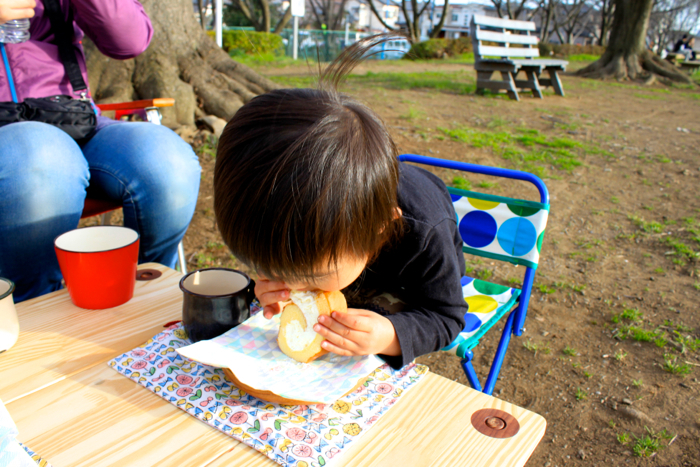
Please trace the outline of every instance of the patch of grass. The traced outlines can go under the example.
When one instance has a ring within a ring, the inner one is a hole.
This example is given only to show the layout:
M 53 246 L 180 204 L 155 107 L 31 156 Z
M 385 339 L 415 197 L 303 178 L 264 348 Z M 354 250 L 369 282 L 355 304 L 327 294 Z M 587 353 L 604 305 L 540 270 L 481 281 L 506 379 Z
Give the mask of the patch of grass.
M 696 258 L 700 258 L 700 252 L 695 251 L 677 238 L 670 236 L 668 236 L 664 238 L 663 237 L 662 242 L 670 246 L 673 250 L 675 255 L 677 255 L 688 260 L 692 260 Z
M 637 309 L 625 308 L 621 313 L 617 314 L 612 317 L 611 321 L 615 323 L 619 323 L 622 318 L 627 321 L 636 322 L 641 322 L 643 318 L 643 314 Z
M 618 336 L 623 339 L 630 338 L 638 342 L 653 342 L 657 339 L 662 336 L 663 332 L 648 330 L 641 328 L 633 326 L 624 326 L 619 330 Z
M 565 355 L 574 356 L 578 356 L 578 352 L 573 348 L 567 345 L 565 349 L 562 351 Z
M 643 382 L 642 379 L 637 379 L 639 380 L 633 380 L 632 383 L 635 388 L 640 388 L 643 386 Z
M 614 196 L 612 197 L 610 198 L 612 199 L 610 199 L 613 204 L 618 204 L 619 202 L 619 198 Z
M 639 457 L 650 457 L 657 453 L 660 450 L 667 446 L 661 443 L 674 438 L 674 435 L 669 433 L 665 429 L 657 433 L 645 426 L 647 434 L 638 439 L 635 435 L 635 443 L 632 450 L 635 455 Z
M 620 444 L 624 445 L 630 442 L 630 435 L 627 433 L 621 433 L 617 434 L 617 440 Z
M 653 221 L 646 222 L 643 218 L 635 215 L 633 216 L 628 216 L 628 218 L 639 228 L 645 232 L 650 233 L 659 233 L 663 232 L 663 225 L 657 222 Z
M 653 94 L 649 94 L 635 93 L 634 95 L 637 97 L 645 99 L 654 100 L 661 100 L 665 99 L 665 96 L 662 96 Z
M 488 122 L 487 127 L 491 129 L 498 128 L 505 126 L 509 126 L 510 122 L 507 120 L 503 119 L 499 117 L 494 117 Z
M 477 278 L 484 281 L 487 281 L 492 277 L 493 273 L 491 270 L 487 269 L 483 269 L 477 273 Z
M 568 289 L 566 288 L 573 290 L 574 292 L 581 293 L 585 290 L 586 286 L 585 284 L 577 284 L 561 281 L 557 282 L 554 282 L 553 285 L 554 287 L 562 289 Z
M 615 353 L 614 358 L 618 361 L 622 361 L 628 354 L 628 353 L 620 349 Z
M 273 81 L 287 88 L 312 88 L 316 86 L 318 82 L 317 78 L 313 76 L 307 75 L 299 76 L 284 75 L 280 76 L 270 76 L 269 78 Z
M 681 353 L 685 353 L 687 349 L 693 352 L 694 352 L 700 349 L 700 338 L 694 338 L 690 336 L 683 336 L 678 330 L 674 330 L 673 333 L 675 336 L 674 341 L 681 344 Z
M 496 182 L 483 181 L 476 185 L 480 188 L 483 188 L 488 189 L 498 187 L 498 183 Z
M 202 142 L 200 145 L 195 146 L 195 150 L 198 155 L 207 155 L 212 158 L 216 158 L 216 153 L 218 145 L 218 138 L 214 135 L 208 135 Z
M 668 354 L 664 354 L 664 363 L 662 367 L 667 372 L 680 376 L 684 377 L 692 372 L 691 366 L 683 362 L 679 363 L 677 358 L 679 357 Z
M 257 53 L 253 54 L 239 53 L 230 53 L 233 59 L 240 63 L 244 64 L 250 67 L 270 67 L 279 68 L 299 63 L 291 57 L 274 55 L 276 54 L 269 52 L 266 53 Z M 308 57 L 308 63 L 315 63 L 316 61 L 314 57 Z
M 536 354 L 541 352 L 547 355 L 551 353 L 551 349 L 549 348 L 548 344 L 544 343 L 537 344 L 529 340 L 525 342 L 524 341 L 523 345 L 526 349 Z
M 399 118 L 411 121 L 421 117 L 424 115 L 424 112 L 413 107 L 414 106 L 409 106 L 408 110 L 405 114 L 401 114 Z
M 368 72 L 364 75 L 352 75 L 348 78 L 348 82 L 366 83 L 392 89 L 406 90 L 415 89 L 430 89 L 438 91 L 463 95 L 473 93 L 476 89 L 474 76 L 462 70 L 457 72 L 428 72 L 412 73 L 390 72 Z
M 600 56 L 588 54 L 576 54 L 572 55 L 568 55 L 567 60 L 571 61 L 588 62 L 599 60 Z
M 576 400 L 580 401 L 582 400 L 586 400 L 588 397 L 588 393 L 580 387 L 576 389 L 575 396 Z
M 547 294 L 552 294 L 556 292 L 556 288 L 551 288 L 544 284 L 535 285 L 540 292 L 540 293 Z
M 590 150 L 578 142 L 564 138 L 548 137 L 539 134 L 538 130 L 519 129 L 517 135 L 507 131 L 487 131 L 464 127 L 452 129 L 438 128 L 443 133 L 454 140 L 463 142 L 477 148 L 486 148 L 505 159 L 511 161 L 519 168 L 533 172 L 539 175 L 546 175 L 546 168 L 552 167 L 569 172 L 583 164 L 579 159 L 579 153 L 585 152 L 592 152 L 595 148 Z
M 653 272 L 659 274 L 664 274 L 665 272 L 664 268 L 658 267 L 654 269 Z
M 635 443 L 632 448 L 635 455 L 639 457 L 649 457 L 657 452 L 661 448 L 659 440 L 651 437 L 647 435 L 640 438 L 635 438 Z
M 455 189 L 456 188 L 469 191 L 470 189 L 471 191 L 472 186 L 471 182 L 459 176 L 457 176 L 453 178 L 452 185 Z
M 522 285 L 522 279 L 520 278 L 509 278 L 507 282 L 511 285 Z

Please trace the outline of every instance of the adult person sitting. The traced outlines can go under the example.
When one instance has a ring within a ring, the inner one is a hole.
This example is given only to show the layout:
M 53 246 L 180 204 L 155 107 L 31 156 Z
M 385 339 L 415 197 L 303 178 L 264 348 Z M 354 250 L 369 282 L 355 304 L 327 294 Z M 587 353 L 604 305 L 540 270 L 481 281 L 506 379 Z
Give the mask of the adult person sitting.
M 687 42 L 684 49 L 680 50 L 685 56 L 685 60 L 688 61 L 692 61 L 696 59 L 696 53 L 694 49 L 695 41 L 695 37 L 691 37 Z
M 177 257 L 177 247 L 191 221 L 198 193 L 201 170 L 196 156 L 189 145 L 168 128 L 143 122 L 118 122 L 99 115 L 97 127 L 80 145 L 63 131 L 51 125 L 38 122 L 16 122 L 0 127 L 0 275 L 16 282 L 15 301 L 21 301 L 60 289 L 62 278 L 53 247 L 54 238 L 78 225 L 87 191 L 123 202 L 124 224 L 140 234 L 139 262 L 154 261 L 174 268 Z M 0 69 L 0 103 L 14 100 L 9 81 L 13 77 L 17 103 L 29 98 L 65 95 L 80 98 L 67 77 L 43 2 L 34 0 L 0 0 L 0 24 L 14 19 L 31 18 L 30 40 L 17 44 L 4 44 L 6 59 Z M 59 0 L 62 14 L 74 27 L 73 45 L 83 79 L 88 83 L 84 53 L 80 42 L 85 32 L 103 54 L 116 59 L 128 59 L 137 56 L 147 48 L 154 32 L 149 19 L 138 0 Z
M 674 44 L 673 51 L 674 53 L 678 53 L 684 55 L 686 61 L 691 61 L 696 59 L 696 54 L 693 49 L 695 44 L 695 37 L 689 37 L 686 33 Z
M 683 36 L 674 44 L 673 51 L 675 53 L 681 53 L 682 49 L 684 49 L 686 45 L 688 40 L 688 36 L 687 34 L 683 34 Z

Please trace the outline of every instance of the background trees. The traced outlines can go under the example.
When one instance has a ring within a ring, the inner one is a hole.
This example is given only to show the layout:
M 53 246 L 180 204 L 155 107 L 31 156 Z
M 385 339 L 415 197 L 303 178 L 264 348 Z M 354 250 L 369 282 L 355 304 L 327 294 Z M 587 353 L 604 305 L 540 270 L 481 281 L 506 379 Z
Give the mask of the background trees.
M 647 32 L 655 0 L 614 0 L 615 4 L 611 30 L 606 52 L 595 62 L 577 73 L 580 76 L 595 78 L 613 77 L 617 79 L 644 79 L 650 82 L 657 76 L 662 78 L 685 83 L 693 83 L 689 76 L 650 51 L 647 41 Z

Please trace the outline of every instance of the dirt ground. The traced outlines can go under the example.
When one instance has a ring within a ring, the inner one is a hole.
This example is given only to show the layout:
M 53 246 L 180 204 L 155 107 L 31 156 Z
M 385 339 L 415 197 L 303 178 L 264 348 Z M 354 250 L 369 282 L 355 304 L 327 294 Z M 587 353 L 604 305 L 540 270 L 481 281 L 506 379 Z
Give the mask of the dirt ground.
M 551 211 L 524 336 L 512 339 L 494 395 L 545 416 L 548 431 L 528 462 L 529 466 L 589 465 L 700 466 L 700 317 L 700 257 L 700 89 L 642 88 L 631 84 L 603 83 L 563 76 L 566 98 L 547 93 L 542 101 L 523 94 L 521 101 L 430 88 L 404 89 L 390 85 L 397 78 L 393 74 L 379 81 L 350 79 L 344 90 L 371 105 L 387 122 L 401 152 L 536 171 L 544 178 L 551 195 Z M 212 182 L 215 140 L 200 131 L 194 141 L 204 171 L 196 215 L 184 241 L 190 268 L 221 265 L 240 267 L 221 242 L 214 222 Z M 474 84 L 472 67 L 458 64 L 404 64 L 368 62 L 356 72 L 435 73 Z M 524 269 L 468 256 L 469 274 L 506 284 L 516 284 Z M 513 197 L 537 199 L 537 192 L 531 187 L 475 176 L 462 176 L 475 190 Z M 418 359 L 435 373 L 468 385 L 457 358 L 437 352 Z M 475 350 L 475 370 L 485 378 L 502 329 L 497 325 Z M 268 76 L 308 76 L 314 70 L 304 66 L 261 69 Z M 459 174 L 442 170 L 438 174 L 450 185 Z

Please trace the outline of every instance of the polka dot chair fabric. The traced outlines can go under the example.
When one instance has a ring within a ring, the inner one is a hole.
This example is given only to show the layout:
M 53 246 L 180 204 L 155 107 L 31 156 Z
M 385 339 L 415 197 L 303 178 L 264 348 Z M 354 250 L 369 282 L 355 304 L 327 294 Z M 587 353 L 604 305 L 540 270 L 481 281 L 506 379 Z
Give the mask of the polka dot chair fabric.
M 464 359 L 466 350 L 476 347 L 480 338 L 502 317 L 515 305 L 520 294 L 521 290 L 501 285 L 495 284 L 465 276 L 462 280 L 462 288 L 464 297 L 469 306 L 469 310 L 465 317 L 465 328 L 453 342 L 442 350 L 455 354 Z
M 457 217 L 460 233 L 464 242 L 463 250 L 468 253 L 536 268 L 538 263 L 543 237 L 548 216 L 549 206 L 535 202 L 502 197 L 456 189 L 449 187 Z
M 464 242 L 463 251 L 470 254 L 513 263 L 536 269 L 538 262 L 550 206 L 545 204 L 461 190 L 449 187 L 450 192 L 455 210 L 460 233 Z M 443 349 L 465 359 L 465 352 L 475 347 L 480 339 L 491 327 L 517 304 L 521 291 L 517 289 L 463 276 L 462 283 L 463 295 L 469 306 L 469 310 L 465 317 L 466 324 L 464 330 L 453 343 Z

